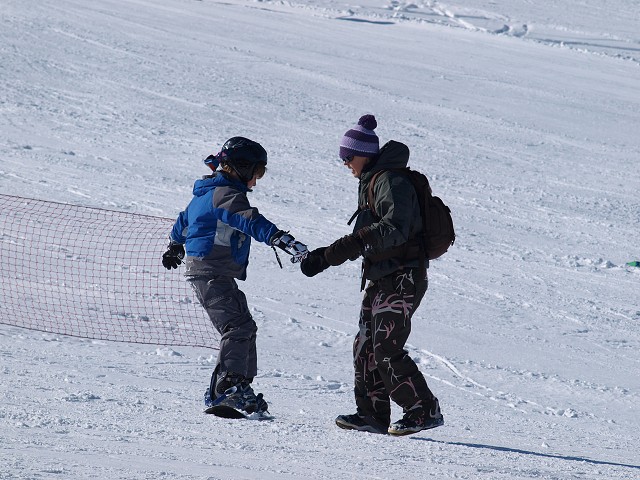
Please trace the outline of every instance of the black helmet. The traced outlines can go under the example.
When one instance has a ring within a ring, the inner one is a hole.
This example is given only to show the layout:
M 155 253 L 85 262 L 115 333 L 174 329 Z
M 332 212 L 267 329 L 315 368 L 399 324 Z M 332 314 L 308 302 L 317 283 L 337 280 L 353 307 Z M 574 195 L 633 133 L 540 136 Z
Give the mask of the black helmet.
M 260 144 L 244 137 L 232 137 L 224 143 L 221 152 L 217 155 L 220 165 L 227 165 L 236 172 L 243 182 L 248 182 L 253 177 L 255 168 L 259 165 L 266 166 L 267 162 L 267 152 Z

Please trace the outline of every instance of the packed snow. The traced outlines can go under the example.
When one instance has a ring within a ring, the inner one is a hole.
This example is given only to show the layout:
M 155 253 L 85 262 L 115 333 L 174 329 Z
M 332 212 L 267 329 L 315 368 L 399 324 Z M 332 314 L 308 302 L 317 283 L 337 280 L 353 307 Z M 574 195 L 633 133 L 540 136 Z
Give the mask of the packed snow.
M 636 479 L 640 477 L 640 268 L 626 265 L 639 259 L 640 159 L 640 9 L 636 1 L 600 0 L 541 2 L 490 0 L 416 1 L 363 0 L 355 4 L 334 0 L 304 2 L 233 0 L 43 0 L 36 2 L 0 0 L 0 193 L 174 219 L 190 200 L 193 181 L 208 172 L 201 160 L 234 134 L 258 140 L 269 152 L 268 172 L 249 197 L 265 216 L 315 249 L 349 232 L 346 222 L 356 207 L 357 182 L 337 158 L 339 138 L 365 113 L 376 114 L 381 143 L 394 138 L 412 149 L 410 165 L 428 174 L 435 192 L 452 208 L 458 239 L 447 254 L 430 265 L 430 289 L 414 319 L 408 349 L 441 402 L 445 426 L 402 438 L 341 430 L 334 425 L 336 415 L 354 412 L 351 355 L 361 297 L 359 262 L 352 262 L 309 279 L 287 261 L 281 271 L 269 247 L 255 244 L 244 289 L 258 327 L 259 373 L 254 384 L 269 402 L 274 421 L 226 420 L 204 415 L 202 398 L 216 359 L 215 343 L 209 348 L 131 344 L 67 337 L 4 325 L 0 304 L 0 478 L 21 479 L 423 479 Z

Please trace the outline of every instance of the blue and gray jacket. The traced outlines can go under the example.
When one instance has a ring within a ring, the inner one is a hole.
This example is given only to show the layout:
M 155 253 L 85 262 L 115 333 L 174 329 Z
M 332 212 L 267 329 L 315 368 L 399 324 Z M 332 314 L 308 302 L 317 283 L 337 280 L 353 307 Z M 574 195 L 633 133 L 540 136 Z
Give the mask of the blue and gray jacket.
M 279 229 L 250 205 L 246 195 L 249 189 L 244 183 L 230 178 L 220 171 L 195 182 L 193 190 L 194 197 L 185 210 L 180 213 L 174 225 L 170 236 L 172 241 L 185 245 L 186 257 L 186 276 L 220 276 L 233 277 L 242 280 L 246 279 L 251 237 L 268 245 L 270 240 Z

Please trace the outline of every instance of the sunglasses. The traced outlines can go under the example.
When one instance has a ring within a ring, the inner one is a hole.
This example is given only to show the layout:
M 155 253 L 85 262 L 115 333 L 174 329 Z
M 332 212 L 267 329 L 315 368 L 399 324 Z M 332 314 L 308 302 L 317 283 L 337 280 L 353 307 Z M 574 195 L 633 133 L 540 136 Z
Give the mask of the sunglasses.
M 344 157 L 343 156 L 342 160 L 344 164 L 345 165 L 346 165 L 351 162 L 354 158 L 354 155 L 349 155 Z

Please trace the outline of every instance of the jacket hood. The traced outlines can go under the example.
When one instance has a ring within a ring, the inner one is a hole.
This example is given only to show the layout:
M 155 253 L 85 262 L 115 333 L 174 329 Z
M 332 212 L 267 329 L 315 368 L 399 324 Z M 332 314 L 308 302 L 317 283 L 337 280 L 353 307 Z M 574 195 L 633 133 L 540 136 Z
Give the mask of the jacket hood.
M 215 172 L 211 175 L 205 176 L 194 183 L 193 192 L 193 196 L 202 196 L 219 186 L 231 186 L 243 192 L 248 192 L 249 188 L 242 182 L 238 180 L 233 180 L 219 172 Z
M 391 140 L 382 147 L 379 153 L 367 167 L 363 172 L 375 172 L 381 170 L 405 168 L 408 164 L 410 153 L 409 149 L 405 144 L 392 140 Z

